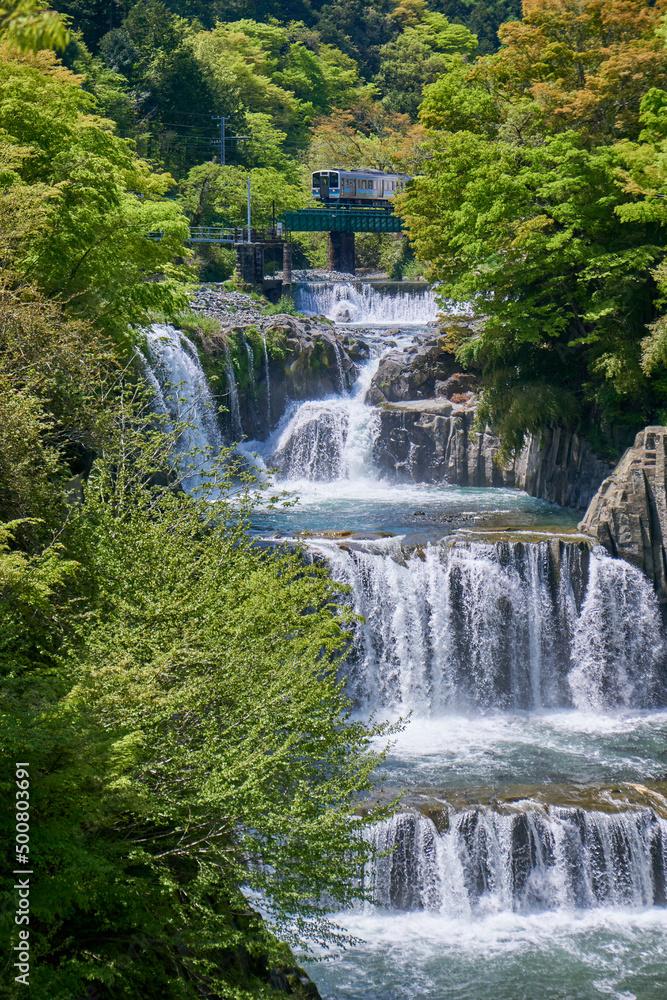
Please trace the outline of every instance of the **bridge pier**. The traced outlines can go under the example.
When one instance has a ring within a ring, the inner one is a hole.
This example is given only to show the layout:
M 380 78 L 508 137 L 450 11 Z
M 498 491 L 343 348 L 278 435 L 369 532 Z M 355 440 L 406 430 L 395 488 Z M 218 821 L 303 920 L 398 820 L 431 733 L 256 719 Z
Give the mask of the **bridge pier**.
M 330 231 L 328 235 L 327 248 L 327 269 L 355 275 L 355 232 L 346 232 Z
M 234 248 L 236 255 L 236 277 L 242 284 L 261 284 L 264 276 L 264 245 L 260 243 L 235 243 Z
M 292 249 L 290 244 L 286 240 L 283 245 L 282 297 L 287 298 L 291 298 L 292 294 Z

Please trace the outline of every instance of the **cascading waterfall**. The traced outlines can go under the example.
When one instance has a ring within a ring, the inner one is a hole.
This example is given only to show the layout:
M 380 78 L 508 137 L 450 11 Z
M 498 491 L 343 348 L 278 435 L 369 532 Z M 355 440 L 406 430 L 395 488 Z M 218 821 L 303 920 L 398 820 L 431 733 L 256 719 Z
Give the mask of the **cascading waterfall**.
M 394 294 L 386 294 L 368 284 L 321 282 L 295 285 L 294 291 L 296 308 L 308 315 L 324 315 L 338 323 L 391 324 L 425 324 L 436 320 L 437 308 L 434 289 L 402 291 L 398 283 Z
M 351 392 L 342 396 L 303 403 L 287 418 L 279 434 L 270 463 L 279 469 L 283 478 L 289 480 L 332 481 L 373 476 L 372 454 L 374 442 L 380 429 L 380 417 L 376 410 L 363 404 L 363 400 L 378 363 L 377 359 L 364 366 Z M 345 385 L 339 349 L 336 344 L 341 384 Z
M 339 390 L 342 395 L 347 395 L 347 388 L 344 370 L 343 371 L 342 354 L 340 347 L 336 338 L 333 338 L 333 345 L 336 361 L 339 386 Z
M 256 401 L 257 395 L 257 391 L 254 372 L 254 354 L 253 349 L 250 343 L 244 339 L 243 342 L 245 346 L 248 359 L 248 376 L 251 395 Z
M 267 426 L 270 431 L 271 425 L 271 403 L 270 380 L 269 360 L 266 335 L 263 331 L 261 335 L 262 336 L 265 367 L 266 388 L 267 408 Z
M 660 625 L 660 616 L 655 595 L 647 579 L 639 569 L 621 560 L 602 558 L 592 560 L 587 591 L 573 645 L 573 659 L 576 665 L 570 673 L 569 681 L 575 705 L 582 709 L 595 709 L 608 702 L 610 692 L 618 692 L 617 703 L 624 705 L 645 705 L 651 703 L 656 682 L 655 666 L 664 656 L 664 647 Z
M 600 709 L 628 706 L 646 707 L 658 702 L 663 693 L 661 623 L 657 600 L 646 577 L 597 548 L 592 553 L 578 543 L 458 541 L 453 544 L 431 544 L 406 554 L 395 541 L 385 547 L 340 545 L 325 541 L 311 543 L 311 549 L 329 562 L 335 578 L 350 587 L 353 608 L 364 619 L 356 628 L 354 648 L 346 668 L 350 694 L 364 709 L 412 710 L 421 715 L 474 706 L 518 709 L 566 706 Z M 606 628 L 614 642 L 603 643 L 600 632 Z
M 358 613 L 346 668 L 348 692 L 362 712 L 414 714 L 386 765 L 398 786 L 430 784 L 428 809 L 400 813 L 367 831 L 379 850 L 366 875 L 376 906 L 336 915 L 366 920 L 357 936 L 375 940 L 375 967 L 388 970 L 376 992 L 363 956 L 355 994 L 353 973 L 330 987 L 358 999 L 393 997 L 393 984 L 406 968 L 407 987 L 394 995 L 442 1000 L 451 982 L 468 982 L 459 992 L 464 1000 L 508 1000 L 553 994 L 526 985 L 529 962 L 558 979 L 557 949 L 550 937 L 542 951 L 534 943 L 533 913 L 541 927 L 551 916 L 575 938 L 583 910 L 630 925 L 632 909 L 667 905 L 667 821 L 658 798 L 641 797 L 658 811 L 613 800 L 613 812 L 549 805 L 505 796 L 505 803 L 460 809 L 460 802 L 496 803 L 495 793 L 472 798 L 470 784 L 577 781 L 575 802 L 588 802 L 583 782 L 630 772 L 627 782 L 657 782 L 665 772 L 664 719 L 666 658 L 660 612 L 650 583 L 638 570 L 575 538 L 511 541 L 471 533 L 407 548 L 398 537 L 376 541 L 308 539 L 312 557 L 327 559 L 334 578 L 350 588 L 342 597 Z M 375 477 L 372 458 L 379 427 L 379 411 L 362 403 L 378 361 L 366 365 L 348 394 L 340 356 L 336 350 L 341 395 L 292 406 L 261 452 L 299 492 L 308 496 L 307 481 L 336 482 L 336 504 L 342 496 L 354 530 L 355 504 L 371 479 L 373 498 L 395 489 Z M 155 410 L 192 423 L 178 446 L 183 451 L 221 446 L 213 402 L 193 344 L 172 327 L 155 325 L 147 335 Z M 436 319 L 434 290 L 389 293 L 350 282 L 296 286 L 296 308 L 347 323 L 408 326 Z M 601 993 L 626 997 L 648 995 L 619 976 L 617 988 L 605 978 L 611 960 L 621 962 L 616 924 L 598 976 Z M 403 938 L 419 939 L 428 919 L 445 929 L 424 962 L 404 957 Z M 229 350 L 224 351 L 230 426 L 238 439 L 242 433 L 238 389 Z M 449 940 L 462 927 L 460 941 L 492 939 L 492 951 L 479 944 L 481 973 L 462 963 L 465 950 Z M 515 956 L 517 920 L 531 927 L 529 961 Z M 634 951 L 629 950 L 624 970 L 633 969 L 647 949 L 642 924 Z M 262 333 L 269 429 L 272 415 L 269 349 Z M 489 972 L 491 961 L 506 962 L 508 989 Z M 425 969 L 438 964 L 431 993 L 420 988 Z M 410 510 L 422 505 L 419 486 L 410 489 Z M 251 380 L 254 376 L 253 346 L 246 342 Z M 445 783 L 457 807 L 445 805 Z M 203 478 L 192 474 L 185 485 L 198 486 Z M 329 488 L 317 485 L 310 495 L 321 497 Z M 419 911 L 408 918 L 390 911 Z M 368 342 L 381 347 L 382 332 Z M 320 981 L 326 962 L 313 972 Z M 649 958 L 661 972 L 663 959 Z M 253 381 L 248 393 L 260 396 Z
M 400 813 L 372 828 L 371 836 L 379 853 L 366 876 L 375 904 L 402 909 L 439 911 L 450 917 L 468 917 L 510 910 L 522 912 L 552 909 L 583 909 L 620 905 L 636 907 L 666 904 L 667 821 L 648 808 L 613 814 L 552 806 L 545 810 L 520 811 L 507 815 L 485 808 L 441 814 L 438 824 L 417 812 Z
M 186 422 L 178 443 L 178 451 L 183 454 L 198 453 L 202 455 L 217 453 L 222 443 L 216 420 L 216 408 L 194 344 L 183 334 L 170 325 L 154 324 L 146 333 L 152 375 L 149 380 L 156 393 L 154 405 L 157 412 L 168 413 L 172 420 Z M 202 484 L 205 478 L 196 471 L 184 478 L 185 488 L 193 488 Z M 208 464 L 194 454 L 186 463 L 208 468 Z
M 229 401 L 229 408 L 232 425 L 232 430 L 235 437 L 240 440 L 243 435 L 243 429 L 241 419 L 237 385 L 235 375 L 231 358 L 227 344 L 224 344 L 225 370 L 227 382 Z

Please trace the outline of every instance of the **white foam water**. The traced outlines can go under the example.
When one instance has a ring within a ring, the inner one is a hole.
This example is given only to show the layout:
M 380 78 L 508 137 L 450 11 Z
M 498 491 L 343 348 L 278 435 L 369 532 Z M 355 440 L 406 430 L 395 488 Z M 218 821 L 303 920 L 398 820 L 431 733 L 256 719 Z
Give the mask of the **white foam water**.
M 280 470 L 281 478 L 290 481 L 327 481 L 373 479 L 372 449 L 379 430 L 379 413 L 362 402 L 379 362 L 376 358 L 364 366 L 350 393 L 300 404 L 282 421 L 277 433 L 267 445 L 272 452 L 271 463 Z
M 425 324 L 436 320 L 438 309 L 435 290 L 431 288 L 420 291 L 398 289 L 391 294 L 387 294 L 367 284 L 340 282 L 316 282 L 296 285 L 294 291 L 296 309 L 308 315 L 324 315 L 340 324 L 364 324 L 381 326 L 391 324 L 408 325 Z
M 392 787 L 462 788 L 467 786 L 530 785 L 559 782 L 589 784 L 617 780 L 643 783 L 663 779 L 667 771 L 667 711 L 631 709 L 583 712 L 575 709 L 511 710 L 490 709 L 463 713 L 452 708 L 446 712 L 410 716 L 402 731 L 395 736 L 383 771 L 386 783 Z M 396 713 L 384 713 L 393 719 Z
M 184 457 L 181 463 L 184 472 L 192 466 L 192 473 L 184 475 L 184 488 L 193 489 L 203 484 L 210 464 L 204 457 L 216 454 L 222 444 L 216 418 L 216 408 L 194 344 L 184 334 L 167 324 L 155 324 L 145 332 L 152 375 L 149 380 L 156 393 L 154 405 L 157 412 L 167 413 L 175 421 L 187 423 L 179 437 L 177 449 Z
M 506 814 L 480 808 L 459 812 L 442 811 L 438 822 L 415 812 L 399 813 L 374 827 L 370 834 L 378 853 L 366 876 L 374 904 L 406 910 L 426 909 L 466 919 L 477 913 L 512 911 L 527 912 L 548 909 L 586 909 L 602 906 L 645 907 L 666 902 L 667 822 L 648 807 L 609 815 L 600 811 L 551 806 L 540 810 L 528 809 Z
M 592 553 L 579 543 L 552 546 L 551 542 L 488 542 L 459 539 L 403 551 L 399 540 L 355 546 L 323 540 L 310 542 L 310 548 L 328 561 L 335 578 L 350 588 L 353 609 L 363 619 L 356 629 L 354 651 L 346 668 L 350 695 L 366 710 L 414 711 L 423 716 L 455 707 L 538 708 L 572 705 L 601 710 L 632 706 L 645 708 L 660 702 L 664 656 L 659 608 L 648 579 L 598 548 Z M 601 628 L 616 641 L 605 645 L 600 638 Z
M 588 910 L 563 909 L 536 913 L 499 912 L 466 919 L 425 910 L 411 913 L 374 909 L 337 914 L 337 922 L 357 941 L 349 950 L 337 953 L 327 960 L 305 965 L 325 1000 L 662 1000 L 667 993 L 667 964 L 665 957 L 667 922 L 664 910 L 653 908 L 605 907 Z

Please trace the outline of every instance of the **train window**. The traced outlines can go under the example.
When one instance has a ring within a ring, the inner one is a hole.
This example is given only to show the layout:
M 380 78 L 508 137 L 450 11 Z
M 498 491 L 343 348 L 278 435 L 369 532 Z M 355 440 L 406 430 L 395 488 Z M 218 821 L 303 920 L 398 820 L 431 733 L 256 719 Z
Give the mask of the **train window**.
M 312 178 L 312 187 L 318 189 L 320 188 L 321 184 L 321 177 L 320 173 L 313 173 Z

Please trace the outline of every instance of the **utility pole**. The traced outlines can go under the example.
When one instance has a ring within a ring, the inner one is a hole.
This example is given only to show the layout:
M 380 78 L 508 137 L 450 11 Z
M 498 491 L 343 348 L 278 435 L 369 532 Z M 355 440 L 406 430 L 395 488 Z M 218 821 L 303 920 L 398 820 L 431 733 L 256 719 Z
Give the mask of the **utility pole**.
M 247 177 L 247 219 L 248 241 L 250 244 L 251 240 L 251 179 L 249 174 Z
M 233 141 L 250 139 L 251 135 L 235 136 L 227 136 L 225 125 L 227 121 L 231 120 L 229 116 L 211 116 L 212 120 L 220 122 L 220 138 L 211 140 L 211 144 L 220 148 L 220 162 L 222 166 L 226 166 L 226 140 Z
M 219 142 L 220 146 L 220 162 L 222 166 L 226 165 L 225 128 L 225 122 L 230 119 L 225 116 L 211 116 L 213 121 L 220 121 L 220 138 Z M 212 140 L 213 145 L 217 144 L 218 140 Z

